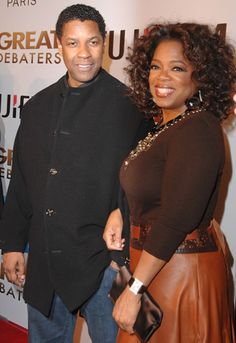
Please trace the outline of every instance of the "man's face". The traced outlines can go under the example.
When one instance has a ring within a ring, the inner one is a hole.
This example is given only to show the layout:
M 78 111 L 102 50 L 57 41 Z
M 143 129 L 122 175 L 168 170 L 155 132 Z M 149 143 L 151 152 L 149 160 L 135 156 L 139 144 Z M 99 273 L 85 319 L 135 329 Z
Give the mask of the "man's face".
M 104 42 L 96 22 L 90 20 L 86 20 L 82 22 L 79 20 L 72 20 L 64 25 L 61 40 L 58 40 L 58 47 L 68 71 L 68 82 L 71 87 L 78 87 L 82 84 L 87 82 L 94 78 L 98 72 L 102 64 L 102 60 L 104 51 Z

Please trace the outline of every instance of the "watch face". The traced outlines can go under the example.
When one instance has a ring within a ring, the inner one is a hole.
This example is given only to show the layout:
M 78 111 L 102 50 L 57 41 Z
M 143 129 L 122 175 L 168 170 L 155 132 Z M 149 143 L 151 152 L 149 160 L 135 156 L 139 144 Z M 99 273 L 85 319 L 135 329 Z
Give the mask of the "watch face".
M 143 292 L 145 289 L 145 287 L 144 287 L 142 282 L 139 280 L 135 278 L 131 277 L 130 281 L 129 279 L 129 284 L 130 288 L 129 286 L 130 291 L 131 291 L 135 294 L 137 295 L 139 293 L 143 293 Z

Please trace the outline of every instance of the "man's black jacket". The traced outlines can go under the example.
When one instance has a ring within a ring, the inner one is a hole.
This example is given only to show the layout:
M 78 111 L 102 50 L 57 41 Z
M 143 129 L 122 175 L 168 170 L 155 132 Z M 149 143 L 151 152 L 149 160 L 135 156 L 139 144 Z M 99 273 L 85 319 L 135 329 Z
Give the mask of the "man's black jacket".
M 65 77 L 37 94 L 27 102 L 24 108 L 21 123 L 15 140 L 12 178 L 10 184 L 0 229 L 0 240 L 4 251 L 24 251 L 25 245 L 29 241 L 29 254 L 27 266 L 27 278 L 24 290 L 24 300 L 48 316 L 54 291 L 58 294 L 69 309 L 74 310 L 83 304 L 98 288 L 105 268 L 110 262 L 111 257 L 102 238 L 103 230 L 109 213 L 119 205 L 117 201 L 119 189 L 118 175 L 121 163 L 131 149 L 141 122 L 142 118 L 125 94 L 126 90 L 125 86 L 102 69 L 96 79 L 78 88 L 69 88 Z

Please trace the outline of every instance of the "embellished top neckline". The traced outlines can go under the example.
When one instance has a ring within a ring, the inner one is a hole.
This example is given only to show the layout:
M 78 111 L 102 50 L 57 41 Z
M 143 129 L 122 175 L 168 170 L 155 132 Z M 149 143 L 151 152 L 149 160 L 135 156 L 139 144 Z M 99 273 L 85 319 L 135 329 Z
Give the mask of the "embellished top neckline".
M 129 165 L 130 161 L 134 160 L 139 154 L 149 149 L 160 134 L 184 119 L 190 116 L 201 112 L 205 109 L 202 108 L 198 108 L 200 109 L 193 110 L 191 111 L 187 110 L 181 114 L 164 124 L 155 124 L 154 126 L 144 139 L 139 141 L 138 144 L 135 149 L 132 150 L 124 162 L 124 169 L 127 169 L 128 165 Z

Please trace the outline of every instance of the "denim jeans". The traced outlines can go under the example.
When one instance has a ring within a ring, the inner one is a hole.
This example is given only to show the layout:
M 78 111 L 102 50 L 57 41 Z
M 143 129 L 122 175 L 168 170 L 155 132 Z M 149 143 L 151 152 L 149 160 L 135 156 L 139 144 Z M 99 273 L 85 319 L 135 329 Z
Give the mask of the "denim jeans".
M 78 313 L 71 313 L 65 306 L 59 297 L 55 294 L 51 312 L 49 317 L 46 317 L 37 310 L 29 305 L 28 306 L 28 315 L 29 343 L 73 343 L 73 335 L 77 314 Z M 112 313 L 113 305 L 108 297 L 108 293 L 111 287 L 116 271 L 109 266 L 105 271 L 100 287 L 92 297 L 84 304 L 80 310 L 81 314 L 86 320 L 90 337 L 93 343 L 115 343 L 118 328 L 112 317 Z
M 59 297 L 55 294 L 53 301 L 51 312 L 49 317 L 47 317 L 42 314 L 37 310 L 29 305 L 28 306 L 28 343 L 73 343 L 73 335 L 77 314 L 78 313 L 71 313 L 65 306 Z
M 118 330 L 117 325 L 112 316 L 113 305 L 111 301 L 108 297 L 108 294 L 113 282 L 117 272 L 113 268 L 109 266 L 105 271 L 103 279 L 99 288 L 95 294 L 84 304 L 80 310 L 81 315 L 85 318 L 88 326 L 88 330 L 92 343 L 115 343 Z

